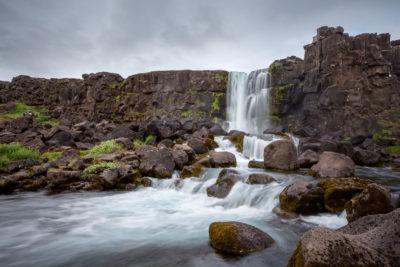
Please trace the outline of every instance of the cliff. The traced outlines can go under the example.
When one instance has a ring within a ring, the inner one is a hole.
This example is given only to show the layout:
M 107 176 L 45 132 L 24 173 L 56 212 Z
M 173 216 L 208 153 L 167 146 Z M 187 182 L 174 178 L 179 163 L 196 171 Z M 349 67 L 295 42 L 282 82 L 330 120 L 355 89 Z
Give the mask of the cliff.
M 11 82 L 0 82 L 0 103 L 6 103 L 10 101 L 20 101 L 32 106 L 46 106 L 49 110 L 50 114 L 55 113 L 70 118 L 86 119 L 97 122 L 106 119 L 119 123 L 126 122 L 142 122 L 153 119 L 158 119 L 167 116 L 173 119 L 182 117 L 203 118 L 224 118 L 226 105 L 226 88 L 228 75 L 227 71 L 196 71 L 185 70 L 181 71 L 161 71 L 132 75 L 125 79 L 117 74 L 103 72 L 94 74 L 84 74 L 81 79 L 53 79 L 33 78 L 26 76 L 20 76 L 13 78 Z
M 390 34 L 362 34 L 353 37 L 344 32 L 342 27 L 331 28 L 327 27 L 320 27 L 312 43 L 304 47 L 305 51 L 304 60 L 294 57 L 275 61 L 270 67 L 273 85 L 271 92 L 271 110 L 276 126 L 282 127 L 301 136 L 332 138 L 339 140 L 350 140 L 355 144 L 360 143 L 369 138 L 377 145 L 385 147 L 397 145 L 400 135 L 400 41 L 390 41 Z

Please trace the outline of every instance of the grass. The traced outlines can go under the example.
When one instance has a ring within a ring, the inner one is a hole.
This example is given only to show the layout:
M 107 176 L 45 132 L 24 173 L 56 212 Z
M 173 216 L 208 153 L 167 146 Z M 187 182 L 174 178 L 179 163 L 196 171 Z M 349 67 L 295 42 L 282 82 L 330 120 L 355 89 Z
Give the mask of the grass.
M 48 158 L 50 160 L 48 161 L 53 161 L 55 160 L 62 155 L 62 152 L 46 152 L 44 153 L 40 156 Z
M 31 159 L 39 159 L 40 154 L 36 151 L 31 150 L 25 147 L 18 143 L 14 143 L 16 144 L 0 144 L 0 168 L 2 168 L 9 163 L 16 160 Z
M 400 145 L 396 145 L 394 146 L 390 146 L 386 147 L 386 149 L 389 153 L 393 154 L 397 154 L 400 153 Z
M 120 98 L 120 95 L 118 95 L 114 97 L 114 101 L 117 102 L 119 102 Z
M 113 162 L 102 162 L 104 163 L 95 164 L 88 167 L 83 171 L 83 175 L 86 176 L 90 175 L 91 174 L 98 174 L 100 171 L 101 170 L 109 168 L 117 167 L 118 166 L 117 163 Z
M 186 117 L 190 116 L 192 114 L 192 110 L 188 110 L 188 111 L 183 112 L 182 111 L 181 116 Z
M 100 144 L 90 149 L 88 153 L 94 156 L 99 155 L 116 152 L 117 151 L 123 149 L 123 146 L 117 143 L 116 140 L 109 140 L 107 141 L 101 142 Z
M 212 109 L 215 113 L 216 112 L 220 111 L 219 102 L 219 98 L 225 94 L 223 93 L 212 93 L 213 99 L 214 99 L 212 105 Z
M 147 144 L 151 141 L 157 137 L 153 135 L 150 135 L 146 137 L 144 142 L 139 139 L 135 139 L 133 143 L 135 147 L 137 147 L 142 145 Z
M 24 116 L 23 115 L 25 111 L 31 110 L 36 116 L 34 119 L 36 122 L 41 124 L 48 123 L 52 125 L 58 124 L 58 121 L 54 120 L 50 116 L 41 114 L 43 112 L 47 111 L 47 109 L 26 105 L 25 103 L 19 102 L 15 102 L 16 106 L 5 114 L 1 114 L 0 116 L 0 120 L 9 120 Z
M 216 74 L 215 77 L 217 79 L 224 80 L 224 76 L 220 75 L 221 74 Z
M 148 135 L 150 136 L 147 136 L 145 140 L 145 144 L 149 144 L 148 143 L 156 138 L 156 136 L 152 135 Z
M 351 139 L 351 137 L 346 137 L 345 136 L 344 141 L 350 141 Z

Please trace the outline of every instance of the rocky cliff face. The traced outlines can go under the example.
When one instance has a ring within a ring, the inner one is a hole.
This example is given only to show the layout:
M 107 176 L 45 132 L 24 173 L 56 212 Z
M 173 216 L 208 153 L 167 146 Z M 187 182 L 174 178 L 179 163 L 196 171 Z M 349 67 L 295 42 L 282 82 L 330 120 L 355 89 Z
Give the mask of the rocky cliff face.
M 400 135 L 400 41 L 390 41 L 390 34 L 362 34 L 354 37 L 344 33 L 342 27 L 333 28 L 321 27 L 317 31 L 312 43 L 305 46 L 305 52 L 304 61 L 295 57 L 291 57 L 281 60 L 275 61 L 270 67 L 273 83 L 273 88 L 271 92 L 272 111 L 277 125 L 282 125 L 286 130 L 294 132 L 304 136 L 323 137 L 329 136 L 339 140 L 357 140 L 362 143 L 366 138 L 371 138 L 378 145 L 385 147 L 397 145 Z
M 117 123 L 126 122 L 141 122 L 166 116 L 173 118 L 187 117 L 198 118 L 224 118 L 226 103 L 226 90 L 228 73 L 224 71 L 194 71 L 184 70 L 182 71 L 160 71 L 133 75 L 125 79 L 117 74 L 103 72 L 94 74 L 84 74 L 82 79 L 51 79 L 33 78 L 26 76 L 15 77 L 11 82 L 0 82 L 0 103 L 6 103 L 10 101 L 20 101 L 33 106 L 43 105 L 49 108 L 50 112 L 55 111 L 69 117 L 81 117 L 93 121 L 99 121 L 103 119 L 109 119 Z

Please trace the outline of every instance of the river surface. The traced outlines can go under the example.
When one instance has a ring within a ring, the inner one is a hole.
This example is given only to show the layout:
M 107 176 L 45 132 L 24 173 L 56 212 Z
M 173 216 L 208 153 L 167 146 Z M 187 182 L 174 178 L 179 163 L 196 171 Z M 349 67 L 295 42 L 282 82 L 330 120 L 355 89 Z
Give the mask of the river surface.
M 278 194 L 289 184 L 298 179 L 316 181 L 311 176 L 297 174 L 287 174 L 247 168 L 248 159 L 234 149 L 230 142 L 217 136 L 216 140 L 220 145 L 219 150 L 234 152 L 239 163 L 237 168 L 244 181 L 236 183 L 229 195 L 224 199 L 207 197 L 206 188 L 214 183 L 221 169 L 204 169 L 200 178 L 179 179 L 177 171 L 172 179 L 153 179 L 153 187 L 129 192 L 88 192 L 47 195 L 43 193 L 27 193 L 4 196 L 0 196 L 0 266 L 275 266 L 286 266 L 288 260 L 302 234 L 314 226 L 324 226 L 335 229 L 346 224 L 345 213 L 340 215 L 324 214 L 313 216 L 302 216 L 296 219 L 284 219 L 277 216 L 272 210 L 279 205 Z M 218 254 L 209 246 L 208 227 L 214 221 L 238 221 L 254 225 L 271 235 L 276 242 L 272 247 L 246 257 L 230 258 Z M 400 173 L 387 168 L 365 168 L 357 168 L 357 175 L 372 178 L 387 186 L 395 199 L 400 189 Z M 250 185 L 245 182 L 250 173 L 268 173 L 278 181 L 267 185 Z

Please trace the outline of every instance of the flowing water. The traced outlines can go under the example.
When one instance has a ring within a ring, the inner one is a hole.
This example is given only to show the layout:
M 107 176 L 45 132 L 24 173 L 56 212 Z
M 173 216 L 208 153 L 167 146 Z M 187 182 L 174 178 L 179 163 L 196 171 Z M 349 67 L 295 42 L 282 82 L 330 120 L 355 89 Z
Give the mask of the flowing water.
M 179 179 L 176 172 L 173 178 L 164 180 L 154 179 L 152 188 L 143 188 L 130 192 L 93 192 L 46 195 L 42 193 L 19 194 L 0 197 L 0 266 L 85 266 L 89 265 L 104 266 L 245 266 L 285 266 L 301 235 L 310 228 L 319 225 L 336 228 L 346 224 L 345 214 L 339 215 L 322 214 L 315 216 L 308 216 L 290 220 L 280 218 L 271 210 L 278 205 L 278 196 L 285 186 L 297 179 L 313 180 L 308 176 L 269 172 L 263 170 L 247 168 L 248 159 L 236 151 L 233 145 L 227 140 L 217 136 L 216 140 L 220 146 L 217 150 L 231 151 L 236 155 L 238 163 L 237 169 L 244 180 L 235 184 L 229 195 L 224 200 L 206 196 L 206 188 L 214 183 L 221 169 L 204 169 L 200 178 Z M 209 246 L 208 227 L 211 222 L 233 220 L 251 224 L 269 233 L 276 241 L 274 246 L 264 251 L 241 258 L 226 258 L 218 254 Z M 271 174 L 278 181 L 267 185 L 250 185 L 245 183 L 249 174 L 259 172 Z

